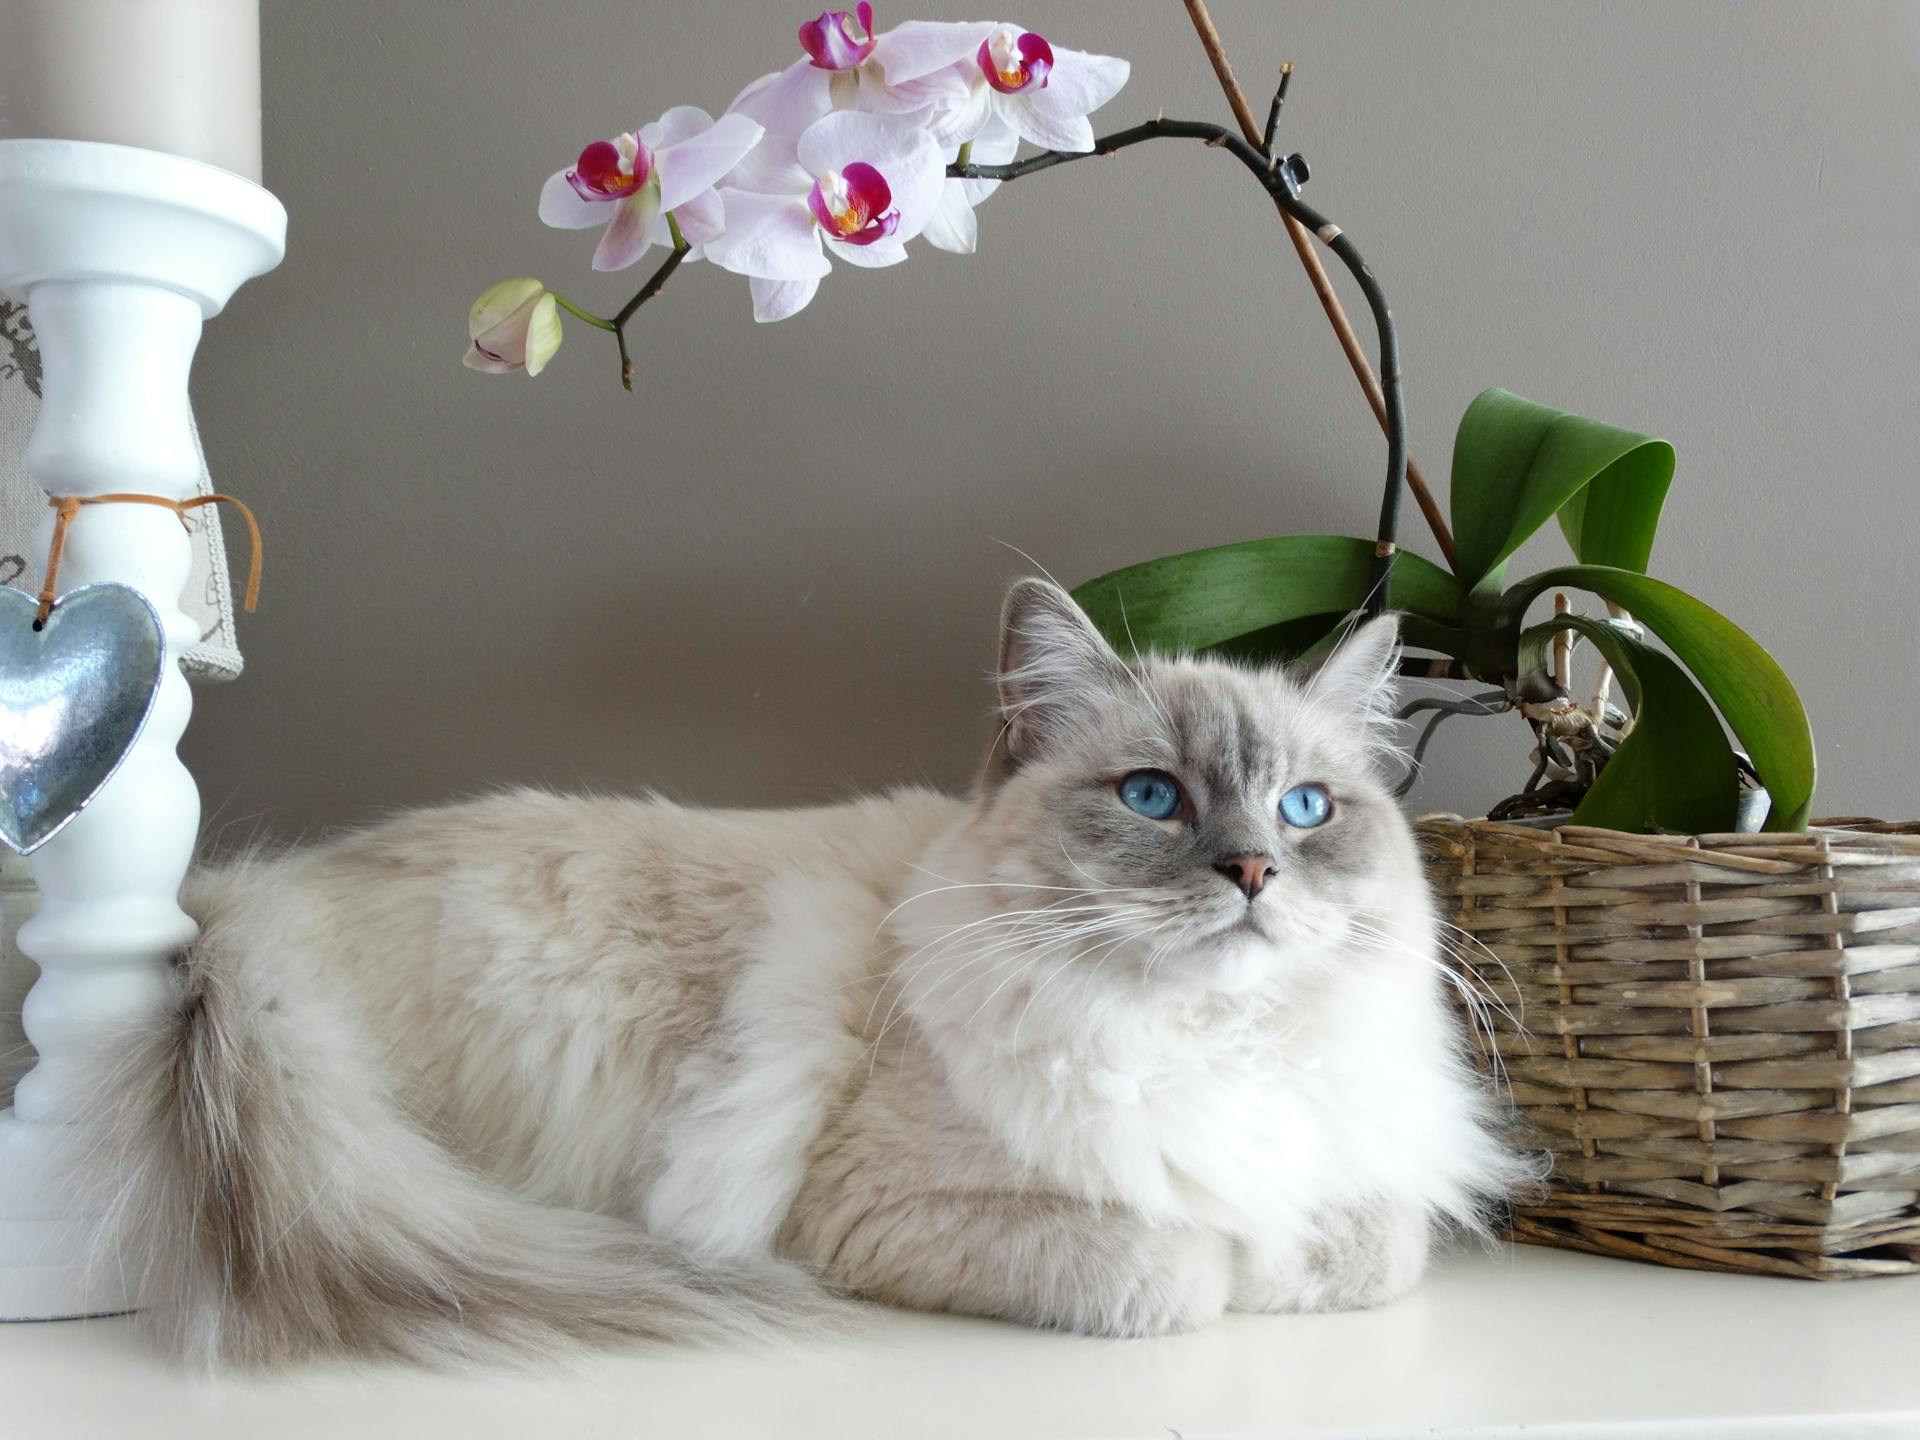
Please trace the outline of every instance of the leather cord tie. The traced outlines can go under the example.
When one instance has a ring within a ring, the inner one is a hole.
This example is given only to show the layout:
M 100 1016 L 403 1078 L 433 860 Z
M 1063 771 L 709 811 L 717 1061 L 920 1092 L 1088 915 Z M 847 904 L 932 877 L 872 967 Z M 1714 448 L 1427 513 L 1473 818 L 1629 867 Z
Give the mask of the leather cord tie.
M 244 599 L 244 610 L 249 613 L 254 611 L 259 593 L 263 554 L 261 534 L 255 516 L 243 501 L 227 494 L 209 494 L 181 500 L 139 493 L 108 493 L 89 496 L 49 497 L 48 503 L 57 513 L 34 625 L 37 630 L 42 626 L 55 605 L 57 577 L 69 524 L 82 506 L 109 503 L 130 503 L 150 505 L 173 510 L 185 527 L 187 511 L 211 504 L 226 504 L 235 507 L 245 519 L 249 533 L 251 549 L 248 581 Z

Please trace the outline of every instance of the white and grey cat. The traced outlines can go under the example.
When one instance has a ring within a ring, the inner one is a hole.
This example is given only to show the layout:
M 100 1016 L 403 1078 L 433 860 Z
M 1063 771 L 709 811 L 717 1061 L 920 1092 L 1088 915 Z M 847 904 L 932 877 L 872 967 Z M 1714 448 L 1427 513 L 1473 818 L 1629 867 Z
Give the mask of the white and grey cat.
M 831 1293 L 1122 1337 L 1202 1326 L 1228 1310 L 1330 1310 L 1385 1302 L 1419 1281 L 1437 1227 L 1474 1225 L 1520 1171 L 1497 1139 L 1446 1002 L 1437 929 L 1410 835 L 1378 767 L 1395 666 L 1394 622 L 1367 623 L 1310 676 L 1194 658 L 1120 659 L 1057 586 L 1027 580 L 1006 604 L 999 683 L 1002 732 L 977 792 L 964 800 L 914 789 L 810 811 L 706 812 L 652 800 L 568 799 L 523 792 L 406 815 L 327 844 L 196 875 L 186 897 L 205 934 L 178 962 L 174 1013 L 112 1056 L 110 1117 L 82 1164 L 113 1182 L 114 1262 L 142 1267 L 153 1314 L 174 1347 L 199 1358 L 263 1364 L 340 1351 L 455 1361 L 620 1336 L 707 1338 L 819 1314 Z

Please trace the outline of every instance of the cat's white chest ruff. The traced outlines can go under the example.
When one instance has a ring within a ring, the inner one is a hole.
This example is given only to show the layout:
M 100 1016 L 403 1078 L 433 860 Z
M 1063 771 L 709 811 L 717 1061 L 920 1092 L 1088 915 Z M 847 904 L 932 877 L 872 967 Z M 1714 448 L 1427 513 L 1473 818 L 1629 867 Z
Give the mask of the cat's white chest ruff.
M 1285 1177 L 1322 1169 L 1313 1156 L 1324 1147 L 1325 1127 L 1313 1099 L 1319 1057 L 1282 1042 L 1263 1025 L 1196 1026 L 1189 1014 L 1170 1017 L 1133 1017 L 1121 1028 L 1048 1051 L 1002 1058 L 988 1089 L 987 1120 L 1019 1158 L 1054 1184 L 1091 1200 L 1122 1203 L 1148 1216 L 1248 1231 L 1269 1228 L 1265 1216 L 1276 1210 L 1292 1214 Z

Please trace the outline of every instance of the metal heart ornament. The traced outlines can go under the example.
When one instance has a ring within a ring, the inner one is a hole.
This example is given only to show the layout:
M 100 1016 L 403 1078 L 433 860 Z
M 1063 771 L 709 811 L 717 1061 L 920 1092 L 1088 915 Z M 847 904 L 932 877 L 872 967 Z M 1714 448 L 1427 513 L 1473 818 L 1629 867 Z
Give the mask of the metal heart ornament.
M 82 811 L 117 770 L 143 730 L 158 694 L 166 658 L 165 632 L 156 610 L 139 591 L 123 584 L 101 583 L 78 588 L 59 599 L 41 630 L 34 630 L 37 600 L 20 591 L 0 588 L 0 844 L 24 856 L 42 845 Z

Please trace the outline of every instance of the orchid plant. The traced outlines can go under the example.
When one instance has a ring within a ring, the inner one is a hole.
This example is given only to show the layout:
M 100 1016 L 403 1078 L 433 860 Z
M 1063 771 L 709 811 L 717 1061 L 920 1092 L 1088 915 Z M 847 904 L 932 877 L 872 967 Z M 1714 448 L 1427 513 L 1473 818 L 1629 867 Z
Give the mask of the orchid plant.
M 634 130 L 592 140 L 543 184 L 536 212 L 551 227 L 600 231 L 590 263 L 598 271 L 623 271 L 659 247 L 666 258 L 621 308 L 604 316 L 526 276 L 492 287 L 471 308 L 466 365 L 485 372 L 538 374 L 560 344 L 560 311 L 616 337 L 624 386 L 633 389 L 626 325 L 682 263 L 701 260 L 746 279 L 756 321 L 784 320 L 810 305 L 834 263 L 869 269 L 902 263 L 916 238 L 951 253 L 973 253 L 979 241 L 975 210 L 1003 183 L 1062 162 L 1156 138 L 1193 138 L 1230 149 L 1302 223 L 1319 218 L 1298 201 L 1305 168 L 1214 126 L 1161 120 L 1097 141 L 1089 117 L 1113 99 L 1130 77 L 1127 61 L 1057 45 L 1042 34 L 1005 22 L 909 22 L 877 32 L 873 5 L 864 0 L 850 11 L 827 11 L 797 27 L 798 57 L 745 86 L 719 117 L 683 105 Z M 1040 152 L 1015 162 L 1023 141 Z
M 1450 715 L 1518 714 L 1533 732 L 1532 771 L 1523 790 L 1493 809 L 1494 819 L 1570 812 L 1577 823 L 1633 832 L 1722 833 L 1763 817 L 1742 814 L 1741 795 L 1765 789 L 1764 829 L 1803 830 L 1810 821 L 1815 775 L 1814 745 L 1802 702 L 1784 670 L 1752 636 L 1703 601 L 1647 573 L 1659 519 L 1675 470 L 1675 452 L 1667 442 L 1492 389 L 1470 404 L 1456 435 L 1451 484 L 1452 544 L 1447 568 L 1410 551 L 1397 554 L 1388 585 L 1407 646 L 1433 656 L 1403 661 L 1403 674 L 1472 686 L 1477 693 L 1420 696 L 1401 715 L 1430 717 L 1414 753 L 1410 785 L 1435 726 Z M 1291 534 L 1147 560 L 1080 585 L 1074 597 L 1119 646 L 1209 651 L 1265 661 L 1311 659 L 1335 642 L 1352 616 L 1380 592 L 1376 538 Z M 1556 523 L 1575 560 L 1511 582 L 1507 563 L 1525 541 Z M 1575 690 L 1571 668 L 1575 641 L 1595 655 L 1589 686 Z M 1564 596 L 1582 590 L 1603 602 L 1604 614 L 1579 615 Z M 1533 605 L 1551 593 L 1561 600 L 1550 619 L 1530 620 Z M 1628 708 L 1610 702 L 1616 681 Z
M 637 129 L 590 141 L 541 188 L 538 217 L 555 228 L 599 230 L 591 267 L 623 271 L 660 246 L 666 257 L 620 309 L 603 316 L 525 276 L 490 287 L 471 307 L 466 365 L 483 372 L 541 374 L 562 343 L 561 311 L 615 337 L 623 386 L 634 388 L 626 327 L 683 263 L 701 260 L 746 279 L 756 321 L 783 321 L 810 305 L 834 263 L 867 269 L 905 262 L 912 241 L 969 254 L 979 243 L 975 209 L 1004 182 L 1155 139 L 1193 139 L 1234 156 L 1287 216 L 1305 259 L 1311 233 L 1348 267 L 1366 298 L 1378 332 L 1379 384 L 1373 399 L 1387 436 L 1388 468 L 1376 537 L 1282 536 L 1150 560 L 1089 581 L 1073 593 L 1116 645 L 1296 659 L 1330 647 L 1352 615 L 1399 609 L 1408 645 L 1438 657 L 1403 661 L 1405 673 L 1496 687 L 1462 699 L 1419 698 L 1407 713 L 1434 712 L 1413 762 L 1440 717 L 1518 711 L 1532 728 L 1534 773 L 1513 808 L 1574 807 L 1574 819 L 1621 829 L 1706 831 L 1732 829 L 1741 780 L 1771 791 L 1767 829 L 1804 829 L 1811 808 L 1814 751 L 1803 708 L 1786 675 L 1751 637 L 1699 600 L 1645 574 L 1674 459 L 1666 443 L 1490 390 L 1476 400 L 1459 427 L 1451 492 L 1457 543 L 1417 473 L 1409 476 L 1397 343 L 1385 296 L 1348 236 L 1300 198 L 1306 164 L 1273 148 L 1290 65 L 1259 134 L 1198 0 L 1188 3 L 1243 129 L 1160 118 L 1096 139 L 1090 120 L 1128 81 L 1127 61 L 1055 45 L 1047 36 L 1005 22 L 909 22 L 879 33 L 871 2 L 824 13 L 798 26 L 798 57 L 747 85 L 718 118 L 679 106 Z M 1517 547 L 1548 521 L 1557 519 L 1578 561 L 1508 586 L 1505 566 Z M 1411 485 L 1452 569 L 1400 552 L 1396 535 L 1402 490 Z M 1529 623 L 1530 606 L 1556 588 L 1584 589 L 1606 601 L 1606 618 L 1575 615 L 1563 599 L 1552 621 Z M 1591 698 L 1583 705 L 1569 690 L 1572 640 L 1601 656 Z M 1632 713 L 1610 704 L 1616 679 Z M 1748 751 L 1732 751 L 1723 721 Z M 1672 653 L 1647 644 L 1650 628 Z

